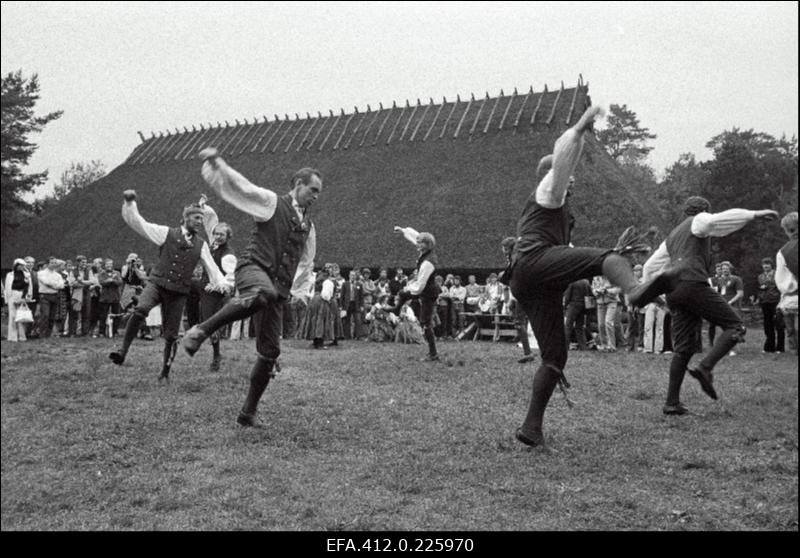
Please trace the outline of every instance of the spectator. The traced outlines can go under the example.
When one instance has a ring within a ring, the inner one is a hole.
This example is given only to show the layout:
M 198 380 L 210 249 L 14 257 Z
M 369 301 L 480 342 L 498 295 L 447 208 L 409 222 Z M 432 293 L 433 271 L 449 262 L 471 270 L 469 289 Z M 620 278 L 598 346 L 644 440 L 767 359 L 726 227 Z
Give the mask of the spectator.
M 29 297 L 31 284 L 30 275 L 27 271 L 25 259 L 14 259 L 12 270 L 6 275 L 4 285 L 4 295 L 8 308 L 8 325 L 7 340 L 13 342 L 24 341 L 27 339 L 26 334 L 26 323 L 16 323 L 17 309 L 24 304 Z
M 605 276 L 595 276 L 592 281 L 592 292 L 596 299 L 597 311 L 597 319 L 600 342 L 598 349 L 602 352 L 616 352 L 617 345 L 616 332 L 615 328 L 618 310 L 620 288 L 611 284 L 611 283 Z
M 438 317 L 439 325 L 435 330 L 436 338 L 447 338 L 452 337 L 451 320 L 451 304 L 449 292 L 449 288 L 444 283 L 444 279 L 441 275 L 437 275 L 433 278 L 437 289 L 436 309 L 436 313 Z
M 92 305 L 91 288 L 99 285 L 95 275 L 88 263 L 86 256 L 76 255 L 76 266 L 70 277 L 72 287 L 71 298 L 71 312 L 69 318 L 68 332 L 72 335 L 87 336 L 90 332 L 91 313 Z
M 478 304 L 484 289 L 481 285 L 477 284 L 475 275 L 469 275 L 467 284 L 465 287 L 466 292 L 465 305 L 465 311 L 472 313 L 478 312 Z
M 396 315 L 391 312 L 391 306 L 389 303 L 390 294 L 382 294 L 365 317 L 365 321 L 369 323 L 369 329 L 368 340 L 378 342 L 393 341 L 395 337 L 395 325 L 399 320 Z
M 464 328 L 464 318 L 463 313 L 465 310 L 466 288 L 461 283 L 461 277 L 457 275 L 453 275 L 453 283 L 449 290 L 449 294 L 451 302 L 451 326 L 454 331 L 454 335 L 460 333 Z
M 24 258 L 25 262 L 27 275 L 30 279 L 31 286 L 29 292 L 27 303 L 35 319 L 38 314 L 38 304 L 40 299 L 38 277 L 38 271 L 35 260 L 31 255 Z M 34 339 L 39 337 L 38 329 L 38 325 L 36 321 L 25 324 L 26 336 L 29 339 Z
M 762 351 L 764 353 L 784 353 L 784 323 L 783 316 L 777 307 L 780 300 L 780 293 L 775 281 L 775 267 L 771 258 L 765 258 L 761 260 L 762 268 L 762 273 L 758 275 L 759 292 L 755 300 L 761 307 L 763 316 L 763 326 L 766 338 Z
M 587 350 L 586 321 L 586 302 L 587 298 L 592 298 L 591 285 L 587 279 L 579 279 L 569 284 L 564 294 L 565 314 L 565 335 L 568 342 L 574 337 L 577 344 L 577 349 L 583 351 Z
M 399 321 L 395 328 L 395 334 L 394 341 L 399 343 L 410 344 L 422 344 L 424 341 L 423 331 L 408 301 L 400 309 Z
M 312 349 L 326 349 L 325 343 L 331 343 L 335 338 L 332 308 L 329 303 L 334 295 L 334 283 L 330 279 L 327 267 L 317 273 L 314 282 L 314 294 L 310 301 L 301 326 L 301 338 L 312 341 Z
M 744 296 L 743 282 L 739 276 L 733 274 L 733 267 L 731 262 L 725 261 L 720 264 L 721 273 L 717 281 L 717 291 L 734 310 L 737 315 L 742 316 L 738 310 L 740 306 L 740 302 Z M 709 343 L 713 346 L 715 338 L 716 326 L 710 323 L 709 328 Z M 730 355 L 735 356 L 735 351 L 731 350 Z
M 644 309 L 632 306 L 629 301 L 629 297 L 625 295 L 625 300 L 628 316 L 628 323 L 626 339 L 628 351 L 635 351 L 643 347 L 644 311 Z M 643 266 L 637 263 L 633 268 L 634 277 L 640 282 L 642 282 L 642 274 Z
M 342 304 L 342 308 L 345 314 L 343 321 L 344 339 L 358 339 L 358 330 L 361 328 L 360 320 L 360 313 L 358 309 L 358 301 L 360 294 L 360 283 L 358 280 L 358 271 L 354 269 L 349 272 L 347 280 L 343 283 L 341 296 Z
M 103 268 L 98 275 L 98 279 L 101 289 L 98 299 L 99 309 L 99 315 L 98 320 L 100 329 L 99 336 L 114 336 L 117 334 L 118 320 L 117 316 L 121 314 L 120 301 L 123 281 L 120 273 L 113 268 L 113 259 L 105 259 Z M 111 316 L 111 332 L 105 327 L 108 322 L 109 316 Z
M 403 268 L 398 267 L 394 276 L 390 282 L 389 286 L 391 295 L 393 299 L 392 301 L 393 305 L 396 301 L 395 298 L 406 284 L 408 283 L 408 278 L 405 274 Z
M 43 338 L 47 338 L 51 336 L 56 319 L 58 315 L 60 300 L 60 292 L 64 287 L 64 280 L 61 272 L 64 266 L 64 262 L 54 257 L 50 257 L 49 262 L 44 268 L 37 272 L 39 287 L 40 302 L 38 327 L 39 335 Z
M 797 245 L 798 237 L 798 213 L 794 211 L 784 216 L 781 221 L 781 225 L 789 240 L 785 243 L 776 255 L 775 283 L 781 294 L 781 298 L 778 307 L 782 312 L 790 347 L 797 356 L 798 350 L 798 253 Z
M 662 297 L 652 302 L 645 306 L 643 340 L 643 352 L 659 354 L 664 351 L 664 327 L 667 310 L 665 302 Z
M 59 292 L 59 297 L 58 308 L 55 320 L 55 336 L 68 336 L 67 328 L 71 302 L 71 286 L 69 280 L 70 275 L 74 269 L 74 263 L 70 260 L 66 260 L 61 268 L 60 272 L 65 286 Z

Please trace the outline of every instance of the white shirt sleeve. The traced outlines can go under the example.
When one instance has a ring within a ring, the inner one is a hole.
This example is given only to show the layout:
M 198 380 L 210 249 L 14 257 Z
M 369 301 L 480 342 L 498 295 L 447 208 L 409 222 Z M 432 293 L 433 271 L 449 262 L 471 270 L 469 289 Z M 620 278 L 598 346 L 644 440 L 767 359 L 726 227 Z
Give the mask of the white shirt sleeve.
M 643 270 L 642 279 L 644 282 L 648 281 L 656 275 L 666 266 L 671 262 L 671 258 L 667 250 L 666 242 L 662 242 L 657 249 L 648 259 L 643 266 Z
M 410 227 L 401 227 L 402 234 L 406 239 L 415 244 L 416 244 L 419 233 L 414 229 Z
M 204 162 L 201 171 L 202 176 L 212 189 L 226 201 L 241 211 L 254 217 L 256 221 L 267 221 L 274 215 L 277 205 L 277 194 L 270 190 L 256 186 L 239 173 L 228 166 L 222 158 L 215 158 L 216 168 L 208 161 Z
M 797 294 L 798 288 L 798 284 L 797 279 L 787 266 L 783 254 L 779 251 L 776 256 L 776 269 L 774 279 L 777 287 L 782 294 Z
M 215 228 L 219 222 L 219 219 L 214 209 L 210 205 L 205 204 L 202 208 L 204 219 L 204 226 L 209 243 L 214 241 L 213 232 Z
M 167 226 L 153 224 L 148 222 L 140 215 L 136 201 L 124 201 L 122 208 L 122 215 L 123 219 L 135 232 L 159 246 L 163 245 L 166 240 L 169 229 Z
M 569 178 L 573 174 L 581 155 L 584 142 L 583 133 L 578 132 L 571 127 L 559 137 L 554 146 L 552 167 L 538 185 L 535 192 L 535 199 L 538 204 L 546 208 L 553 209 L 563 206 L 569 185 Z
M 219 288 L 225 285 L 225 278 L 214 261 L 207 243 L 203 241 L 203 246 L 201 250 L 201 261 L 207 272 L 209 277 L 209 281 L 213 288 Z
M 735 208 L 714 214 L 703 212 L 696 215 L 692 221 L 691 230 L 692 234 L 700 238 L 710 237 L 722 237 L 730 234 L 740 229 L 755 218 L 755 211 Z
M 413 295 L 419 295 L 422 291 L 427 283 L 428 280 L 433 273 L 435 268 L 431 262 L 425 259 L 420 266 L 417 278 L 416 280 L 408 284 L 408 290 Z
M 321 294 L 321 298 L 326 301 L 330 301 L 333 296 L 334 290 L 334 284 L 330 279 L 326 279 L 323 283 Z
M 293 285 L 291 291 L 292 296 L 307 301 L 312 291 L 313 281 L 313 269 L 316 250 L 316 236 L 315 227 L 312 223 L 293 281 Z

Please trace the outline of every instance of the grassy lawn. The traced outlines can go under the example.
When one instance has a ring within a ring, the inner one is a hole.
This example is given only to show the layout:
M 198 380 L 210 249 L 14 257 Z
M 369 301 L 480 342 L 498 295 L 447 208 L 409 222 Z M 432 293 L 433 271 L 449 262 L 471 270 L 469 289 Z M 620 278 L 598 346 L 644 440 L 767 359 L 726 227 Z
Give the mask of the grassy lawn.
M 60 339 L 2 344 L 2 530 L 367 530 L 537 530 L 798 530 L 798 425 L 797 356 L 760 354 L 761 332 L 751 331 L 737 356 L 725 358 L 717 370 L 718 403 L 707 398 L 690 376 L 684 383 L 683 400 L 693 413 L 683 417 L 662 416 L 669 357 L 627 353 L 607 354 L 571 352 L 567 370 L 573 409 L 557 391 L 546 414 L 547 449 L 527 449 L 512 438 L 527 409 L 534 366 L 515 363 L 521 352 L 513 343 L 442 342 L 443 363 L 419 363 L 424 347 L 351 341 L 325 351 L 309 351 L 306 341 L 285 342 L 281 372 L 267 389 L 259 410 L 264 429 L 242 429 L 234 421 L 245 394 L 255 349 L 252 341 L 224 341 L 222 371 L 209 373 L 210 347 L 205 345 L 193 360 L 181 352 L 173 368 L 171 385 L 158 385 L 162 342 L 136 341 L 123 368 L 107 362 L 110 340 Z

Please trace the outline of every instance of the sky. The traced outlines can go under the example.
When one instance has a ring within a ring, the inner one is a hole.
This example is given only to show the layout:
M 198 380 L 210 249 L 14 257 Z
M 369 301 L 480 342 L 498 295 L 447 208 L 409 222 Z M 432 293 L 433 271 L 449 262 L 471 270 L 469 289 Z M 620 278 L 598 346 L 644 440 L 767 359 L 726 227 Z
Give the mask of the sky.
M 648 162 L 659 176 L 684 153 L 692 153 L 701 161 L 712 157 L 705 145 L 713 136 L 735 127 L 787 137 L 798 135 L 798 4 L 794 2 L 110 2 L 1 2 L 1 74 L 22 70 L 24 76 L 39 74 L 40 90 L 37 115 L 63 109 L 64 115 L 30 138 L 40 146 L 24 172 L 50 171 L 49 181 L 36 195 L 46 195 L 72 162 L 102 161 L 109 171 L 123 162 L 140 141 L 137 130 L 145 135 L 208 123 L 310 113 L 364 110 L 371 105 L 460 98 L 522 91 L 574 86 L 582 75 L 594 105 L 624 104 L 636 113 L 642 125 L 657 135 Z

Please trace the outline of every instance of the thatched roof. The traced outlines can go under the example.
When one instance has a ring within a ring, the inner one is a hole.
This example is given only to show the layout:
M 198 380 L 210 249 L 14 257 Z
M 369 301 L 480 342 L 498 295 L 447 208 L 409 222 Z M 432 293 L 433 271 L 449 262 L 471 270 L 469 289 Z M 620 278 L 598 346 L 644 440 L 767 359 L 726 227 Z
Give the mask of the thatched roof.
M 500 239 L 513 233 L 522 205 L 533 187 L 536 163 L 551 150 L 555 139 L 581 115 L 590 102 L 587 85 L 580 81 L 574 88 L 506 95 L 413 104 L 313 117 L 236 124 L 154 136 L 140 143 L 124 163 L 89 187 L 69 195 L 55 207 L 2 239 L 2 265 L 7 268 L 15 257 L 30 254 L 39 259 L 51 254 L 70 259 L 76 254 L 112 257 L 119 263 L 132 250 L 152 262 L 158 250 L 129 229 L 121 219 L 122 190 L 132 188 L 138 191 L 140 212 L 150 222 L 174 226 L 179 223 L 181 208 L 206 193 L 222 220 L 233 224 L 235 249 L 243 248 L 252 226 L 251 219 L 215 197 L 201 178 L 197 151 L 215 145 L 230 164 L 256 184 L 282 193 L 288 190 L 291 173 L 307 165 L 323 172 L 324 190 L 312 213 L 318 229 L 318 265 L 331 260 L 343 266 L 413 266 L 415 252 L 409 243 L 391 231 L 394 225 L 410 226 L 436 235 L 441 268 L 482 269 L 501 267 Z M 591 136 L 576 175 L 577 182 L 572 203 L 578 219 L 573 240 L 584 245 L 610 246 L 627 224 L 658 224 L 658 215 Z

